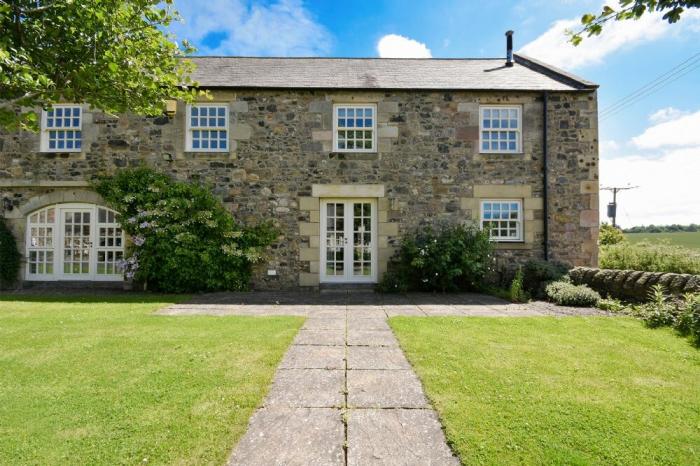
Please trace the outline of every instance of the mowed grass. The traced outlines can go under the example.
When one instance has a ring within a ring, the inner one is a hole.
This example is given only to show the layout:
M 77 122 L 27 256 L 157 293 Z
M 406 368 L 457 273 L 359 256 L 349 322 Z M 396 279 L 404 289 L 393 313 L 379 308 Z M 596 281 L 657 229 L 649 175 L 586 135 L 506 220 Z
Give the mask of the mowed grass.
M 179 297 L 126 295 L 105 298 L 34 298 L 30 301 L 14 296 L 0 297 L 0 464 L 105 464 L 223 464 L 235 443 L 245 431 L 248 419 L 265 394 L 275 369 L 303 319 L 287 317 L 171 317 L 151 315 L 153 311 L 179 299 Z
M 700 232 L 674 232 L 672 233 L 625 233 L 625 237 L 632 243 L 646 242 L 655 243 L 655 242 L 668 241 L 671 245 L 688 247 L 689 248 L 700 249 Z
M 395 317 L 390 323 L 441 417 L 448 440 L 464 464 L 597 464 L 601 465 L 698 464 L 700 450 L 700 352 L 669 331 L 645 329 L 637 320 L 625 318 L 423 318 Z

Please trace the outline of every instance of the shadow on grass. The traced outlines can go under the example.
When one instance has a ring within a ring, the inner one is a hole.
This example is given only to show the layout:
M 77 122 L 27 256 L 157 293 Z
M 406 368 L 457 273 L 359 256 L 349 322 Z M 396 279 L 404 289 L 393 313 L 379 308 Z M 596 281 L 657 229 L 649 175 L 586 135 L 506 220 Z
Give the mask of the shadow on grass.
M 60 291 L 53 290 L 49 292 L 17 291 L 0 291 L 0 302 L 35 302 L 58 303 L 179 303 L 192 297 L 189 295 L 152 293 L 97 290 L 82 290 Z

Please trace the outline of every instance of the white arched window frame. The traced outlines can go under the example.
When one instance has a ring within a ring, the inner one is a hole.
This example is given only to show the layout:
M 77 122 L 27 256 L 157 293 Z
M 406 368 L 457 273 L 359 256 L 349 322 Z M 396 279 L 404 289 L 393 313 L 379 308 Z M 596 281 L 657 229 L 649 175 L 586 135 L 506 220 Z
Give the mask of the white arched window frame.
M 26 255 L 27 259 L 26 280 L 35 280 L 118 281 L 124 279 L 120 264 L 124 256 L 124 234 L 118 221 L 118 213 L 105 207 L 92 204 L 76 203 L 66 203 L 48 206 L 33 212 L 27 216 Z

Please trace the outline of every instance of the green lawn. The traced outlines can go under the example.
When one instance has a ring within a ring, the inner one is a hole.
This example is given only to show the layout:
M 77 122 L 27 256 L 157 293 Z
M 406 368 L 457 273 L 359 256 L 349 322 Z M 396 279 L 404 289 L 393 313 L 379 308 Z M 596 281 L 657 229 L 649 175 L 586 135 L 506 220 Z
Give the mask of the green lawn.
M 666 241 L 673 245 L 691 248 L 700 249 L 700 232 L 675 232 L 673 233 L 625 233 L 625 237 L 632 243 Z
M 304 319 L 287 317 L 168 317 L 151 315 L 152 311 L 178 299 L 177 297 L 128 295 L 113 298 L 71 299 L 70 303 L 57 298 L 21 301 L 11 296 L 0 297 L 0 464 L 222 464 L 245 429 L 249 417 L 264 395 L 281 358 Z
M 700 450 L 700 352 L 667 330 L 646 330 L 638 320 L 622 318 L 423 318 L 395 317 L 390 323 L 440 415 L 449 441 L 464 464 L 598 464 L 602 465 L 697 464 Z

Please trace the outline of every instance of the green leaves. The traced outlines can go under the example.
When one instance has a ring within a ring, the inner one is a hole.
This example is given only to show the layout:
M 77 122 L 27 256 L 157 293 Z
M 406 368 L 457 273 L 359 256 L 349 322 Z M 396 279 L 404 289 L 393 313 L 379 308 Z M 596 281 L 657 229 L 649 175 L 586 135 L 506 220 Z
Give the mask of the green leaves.
M 581 18 L 582 29 L 575 32 L 567 31 L 567 36 L 569 36 L 569 42 L 576 46 L 582 42 L 584 33 L 589 37 L 599 35 L 602 33 L 605 24 L 609 21 L 623 21 L 633 19 L 638 19 L 645 14 L 653 12 L 665 12 L 662 18 L 670 23 L 674 23 L 680 20 L 682 14 L 686 9 L 693 8 L 700 8 L 700 1 L 696 0 L 618 0 L 619 9 L 617 10 L 608 5 L 604 6 L 600 14 L 586 13 Z
M 147 115 L 161 114 L 164 100 L 173 99 L 192 101 L 196 95 L 196 84 L 188 78 L 194 66 L 184 58 L 195 51 L 189 43 L 177 44 L 176 39 L 162 30 L 178 16 L 169 3 L 156 0 L 95 0 L 39 2 L 28 0 L 17 0 L 10 4 L 0 1 L 0 126 L 10 129 L 37 129 L 20 107 L 46 107 L 61 100 L 86 103 L 112 114 L 131 112 Z

